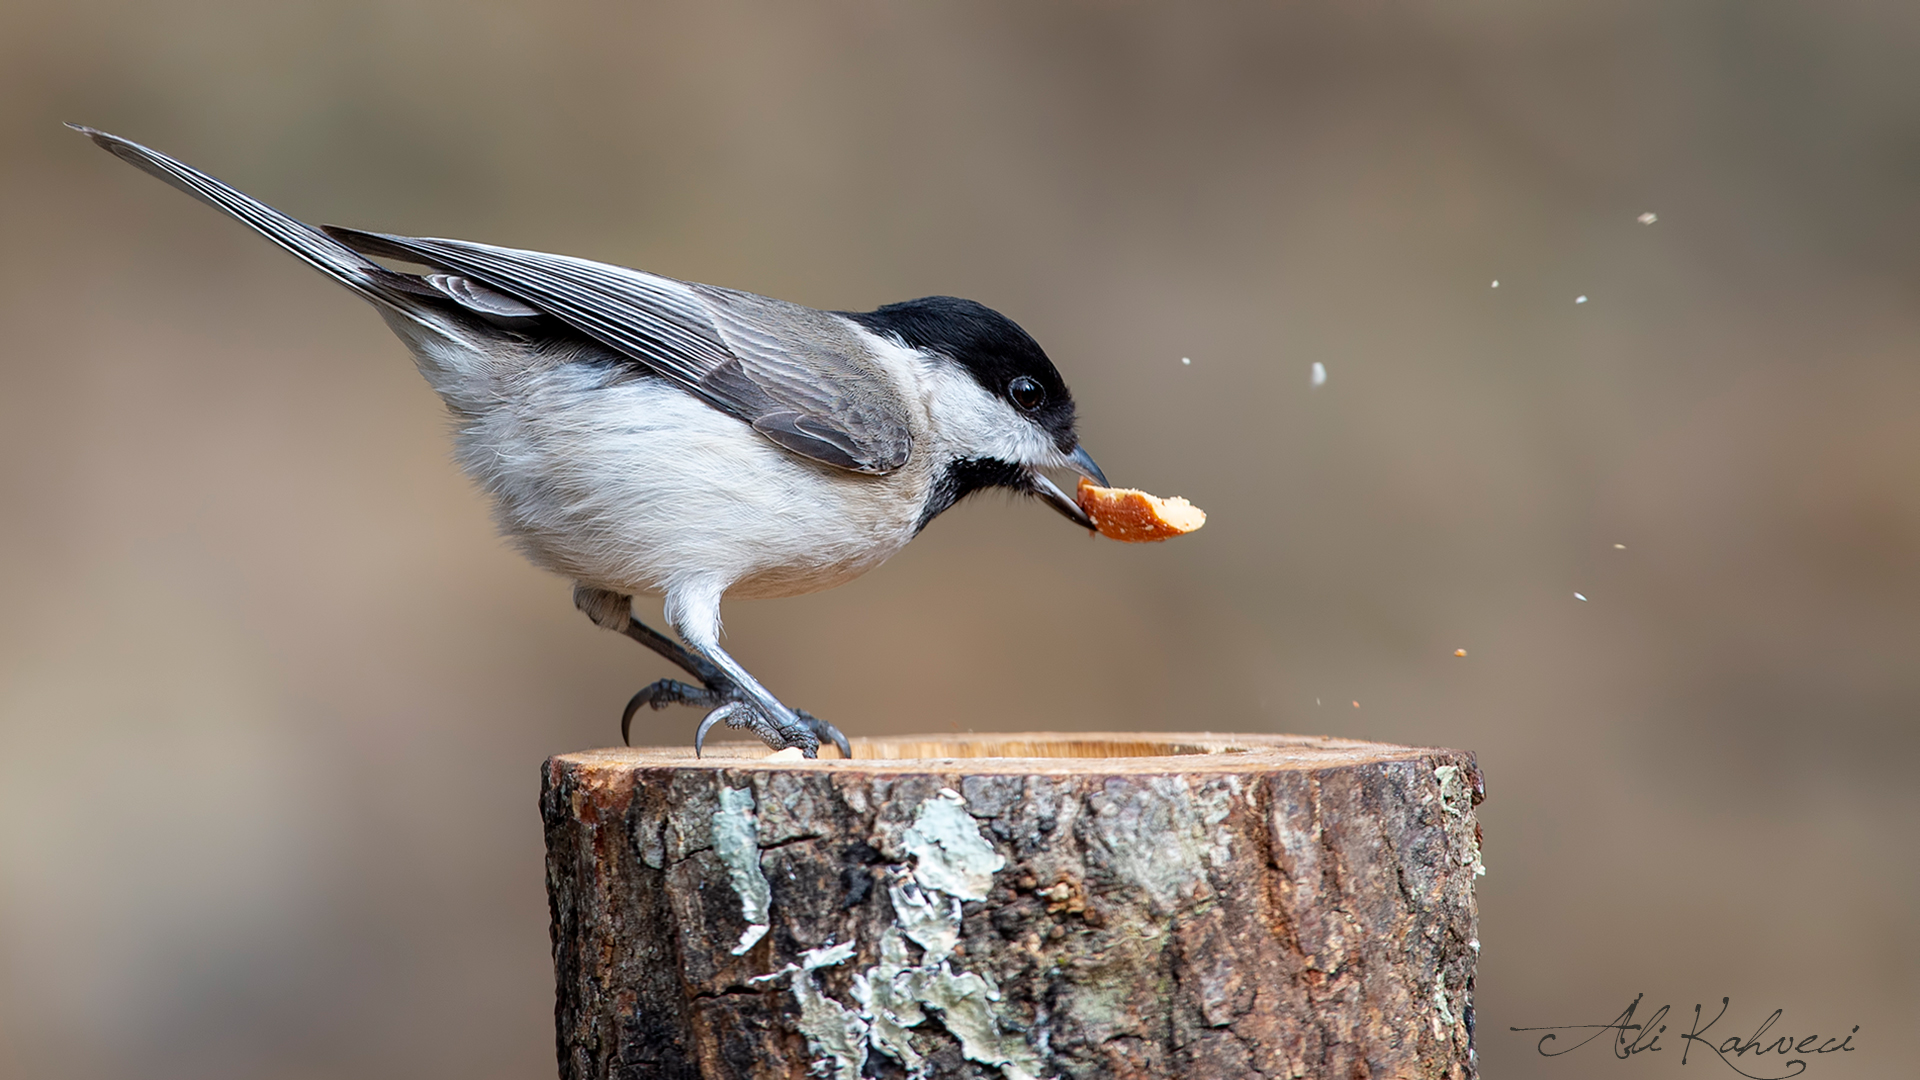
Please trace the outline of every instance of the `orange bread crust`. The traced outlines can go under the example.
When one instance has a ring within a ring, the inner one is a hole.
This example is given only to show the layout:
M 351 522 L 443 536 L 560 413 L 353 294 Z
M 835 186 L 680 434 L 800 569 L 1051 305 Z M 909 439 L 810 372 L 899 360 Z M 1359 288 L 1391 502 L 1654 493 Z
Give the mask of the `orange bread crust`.
M 1183 498 L 1160 498 L 1139 490 L 1101 487 L 1082 477 L 1076 493 L 1077 504 L 1091 518 L 1102 535 L 1124 542 L 1150 542 L 1161 541 L 1196 530 L 1205 523 L 1205 514 Z

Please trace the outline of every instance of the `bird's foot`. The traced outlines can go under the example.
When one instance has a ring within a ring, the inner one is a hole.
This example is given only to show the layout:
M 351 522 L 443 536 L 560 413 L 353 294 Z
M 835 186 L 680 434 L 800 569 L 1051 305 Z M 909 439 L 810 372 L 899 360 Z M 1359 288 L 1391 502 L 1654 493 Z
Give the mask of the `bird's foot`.
M 733 728 L 747 728 L 776 752 L 797 747 L 807 759 L 816 759 L 822 738 L 831 741 L 839 750 L 842 758 L 851 758 L 850 747 L 844 735 L 831 724 L 802 710 L 793 711 L 799 721 L 798 725 L 781 726 L 753 703 L 742 698 L 728 701 L 709 712 L 698 728 L 695 741 L 696 757 L 702 753 L 706 736 L 713 727 L 722 722 Z
M 839 749 L 843 758 L 851 758 L 850 747 L 844 735 L 833 725 L 803 710 L 794 710 L 800 725 L 782 727 L 731 685 L 699 686 L 663 678 L 637 692 L 625 707 L 621 722 L 622 741 L 630 746 L 630 728 L 633 717 L 643 707 L 662 709 L 670 705 L 682 704 L 711 709 L 697 730 L 695 743 L 696 755 L 702 753 L 705 737 L 712 728 L 722 722 L 735 729 L 746 728 L 776 751 L 798 746 L 807 758 L 815 758 L 821 741 L 829 741 Z
M 836 727 L 802 710 L 789 710 L 767 697 L 756 701 L 713 661 L 690 650 L 641 622 L 631 614 L 631 597 L 578 583 L 573 594 L 576 606 L 600 626 L 620 632 L 672 662 L 699 681 L 700 686 L 667 678 L 656 681 L 632 696 L 621 719 L 622 742 L 629 745 L 632 718 L 641 707 L 661 709 L 678 703 L 710 709 L 696 735 L 696 755 L 701 751 L 706 733 L 722 720 L 734 728 L 747 728 L 777 751 L 797 747 L 809 758 L 815 757 L 821 740 L 831 741 L 846 759 L 852 757 L 846 737 Z
M 798 746 L 806 758 L 817 758 L 819 740 L 811 731 L 798 728 L 781 729 L 763 711 L 745 700 L 728 701 L 708 713 L 697 729 L 695 741 L 696 757 L 703 753 L 705 737 L 715 725 L 724 721 L 731 728 L 749 730 L 775 751 Z
M 684 704 L 711 709 L 736 699 L 734 696 L 671 679 L 661 679 L 643 688 L 632 697 L 624 709 L 620 726 L 623 744 L 630 745 L 630 727 L 634 716 L 643 706 L 658 710 L 676 704 Z

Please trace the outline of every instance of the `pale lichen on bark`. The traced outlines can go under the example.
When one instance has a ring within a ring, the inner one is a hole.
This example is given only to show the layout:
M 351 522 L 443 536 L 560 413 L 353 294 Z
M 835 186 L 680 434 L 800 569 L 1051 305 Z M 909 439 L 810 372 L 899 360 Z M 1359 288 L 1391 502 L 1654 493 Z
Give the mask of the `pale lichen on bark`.
M 732 886 L 739 897 L 743 919 L 748 925 L 731 951 L 736 956 L 744 954 L 767 933 L 770 890 L 761 866 L 757 814 L 751 789 L 723 787 L 718 790 L 719 811 L 713 819 L 712 834 L 714 851 L 727 868 Z
M 869 1047 L 898 1061 L 915 1080 L 928 1076 L 928 1057 L 914 1044 L 912 1030 L 928 1021 L 927 1007 L 958 1040 L 964 1058 L 1000 1068 L 1007 1080 L 1033 1080 L 1039 1061 L 1030 1047 L 1004 1030 L 994 1007 L 1001 997 L 995 985 L 976 973 L 953 971 L 952 958 L 960 939 L 963 900 L 984 900 L 1005 860 L 983 836 L 958 793 L 946 788 L 919 805 L 912 824 L 899 831 L 898 844 L 912 856 L 912 864 L 886 868 L 895 924 L 882 932 L 879 962 L 854 976 L 849 995 L 860 1007 L 854 1011 L 825 996 L 809 972 L 852 957 L 852 944 L 810 952 L 800 965 L 749 980 L 758 983 L 793 972 L 793 993 L 800 1008 L 799 1028 L 815 1053 L 815 1072 L 836 1071 L 842 1080 L 858 1077 L 867 1060 Z M 909 963 L 908 940 L 921 948 L 919 963 Z

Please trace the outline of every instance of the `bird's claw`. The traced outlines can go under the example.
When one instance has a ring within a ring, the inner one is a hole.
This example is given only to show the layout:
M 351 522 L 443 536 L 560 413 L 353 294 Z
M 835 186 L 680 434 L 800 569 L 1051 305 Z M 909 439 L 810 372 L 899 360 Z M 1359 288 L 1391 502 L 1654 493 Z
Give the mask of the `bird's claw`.
M 738 727 L 747 722 L 740 714 L 750 711 L 744 702 L 733 701 L 725 703 L 709 712 L 700 724 L 696 732 L 695 742 L 696 758 L 703 755 L 704 741 L 711 728 L 721 721 L 727 721 L 730 727 Z
M 795 710 L 797 716 L 810 727 L 817 740 L 826 740 L 831 742 L 838 750 L 843 759 L 851 760 L 852 756 L 850 745 L 846 736 L 836 727 L 829 722 L 815 716 L 804 710 Z

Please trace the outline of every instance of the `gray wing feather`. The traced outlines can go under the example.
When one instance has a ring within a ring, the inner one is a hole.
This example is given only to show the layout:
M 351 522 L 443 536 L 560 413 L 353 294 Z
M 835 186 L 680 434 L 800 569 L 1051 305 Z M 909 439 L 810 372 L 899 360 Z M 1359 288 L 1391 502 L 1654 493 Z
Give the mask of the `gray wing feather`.
M 536 318 L 542 314 L 539 310 L 464 277 L 448 274 L 427 274 L 423 279 L 431 286 L 468 309 L 480 314 L 506 320 Z
M 366 254 L 421 262 L 447 269 L 551 315 L 746 422 L 770 440 L 796 454 L 852 471 L 881 474 L 903 466 L 912 448 L 906 406 L 897 389 L 846 320 L 824 312 L 742 292 L 688 283 L 587 260 L 451 240 L 399 237 L 326 226 L 326 233 Z
M 751 421 L 769 439 L 795 452 L 862 472 L 883 473 L 904 466 L 913 447 L 906 405 L 892 375 L 881 366 L 850 321 L 833 314 L 745 292 L 702 285 L 687 286 L 705 302 L 712 324 L 739 364 L 718 367 L 706 380 L 736 396 L 768 401 L 772 406 Z

